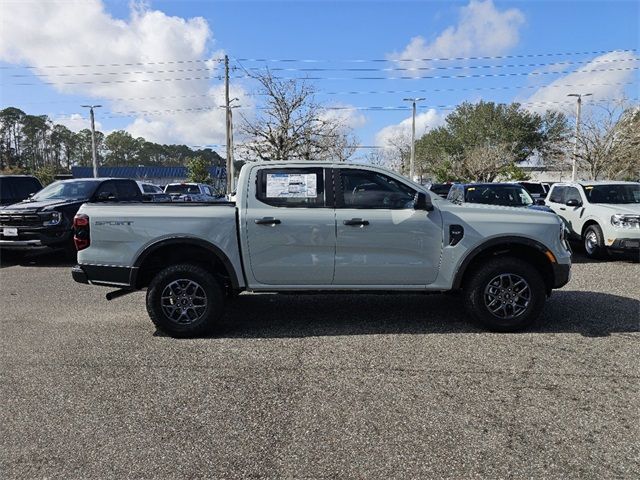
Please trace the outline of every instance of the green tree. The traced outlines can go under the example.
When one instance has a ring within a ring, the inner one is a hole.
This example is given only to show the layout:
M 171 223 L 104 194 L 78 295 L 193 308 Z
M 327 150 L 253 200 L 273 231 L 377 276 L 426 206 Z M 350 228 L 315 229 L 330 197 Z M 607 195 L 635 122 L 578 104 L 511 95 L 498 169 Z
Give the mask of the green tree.
M 145 140 L 142 138 L 135 138 L 129 133 L 123 130 L 119 130 L 111 133 L 104 138 L 104 146 L 106 150 L 105 161 L 105 165 L 114 166 L 134 166 L 139 164 L 141 150 Z
M 535 154 L 543 158 L 549 158 L 559 155 L 565 151 L 568 132 L 568 124 L 565 116 L 555 112 L 548 112 L 543 115 L 525 110 L 518 103 L 500 104 L 482 101 L 476 104 L 466 102 L 458 106 L 445 120 L 445 125 L 430 131 L 416 142 L 416 155 L 418 168 L 437 176 L 447 176 L 452 179 L 492 181 L 503 172 L 524 161 Z
M 187 163 L 188 175 L 187 177 L 190 182 L 203 183 L 208 184 L 212 183 L 212 179 L 209 172 L 211 165 L 207 160 L 200 156 L 193 158 Z

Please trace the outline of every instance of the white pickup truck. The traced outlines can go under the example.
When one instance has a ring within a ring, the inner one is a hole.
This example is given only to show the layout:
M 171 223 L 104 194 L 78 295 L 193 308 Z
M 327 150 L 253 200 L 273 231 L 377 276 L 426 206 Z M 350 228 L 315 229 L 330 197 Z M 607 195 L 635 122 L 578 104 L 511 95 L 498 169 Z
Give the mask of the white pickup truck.
M 75 240 L 78 251 L 78 265 L 71 271 L 75 281 L 119 288 L 107 298 L 146 288 L 146 302 L 149 315 L 158 328 L 174 336 L 198 336 L 212 331 L 222 316 L 226 300 L 242 291 L 257 292 L 432 292 L 461 291 L 470 315 L 494 331 L 514 331 L 525 327 L 538 317 L 551 290 L 565 285 L 570 277 L 571 256 L 561 219 L 551 213 L 507 207 L 474 204 L 454 205 L 392 171 L 367 165 L 312 162 L 247 163 L 240 171 L 236 203 L 84 204 L 75 219 Z

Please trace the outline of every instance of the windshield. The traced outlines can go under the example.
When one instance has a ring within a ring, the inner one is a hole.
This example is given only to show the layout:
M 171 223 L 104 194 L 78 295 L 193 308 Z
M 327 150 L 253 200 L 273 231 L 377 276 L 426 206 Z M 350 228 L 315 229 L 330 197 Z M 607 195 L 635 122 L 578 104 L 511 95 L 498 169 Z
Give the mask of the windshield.
M 191 194 L 198 194 L 200 193 L 199 189 L 197 185 L 177 184 L 169 185 L 165 188 L 165 193 Z
M 529 193 L 534 194 L 544 195 L 546 193 L 542 184 L 538 183 L 522 182 L 521 184 Z
M 70 199 L 85 199 L 91 197 L 99 182 L 93 181 L 85 181 L 80 180 L 74 181 L 55 182 L 46 187 L 32 197 L 32 201 L 40 201 L 52 199 L 61 199 L 65 200 Z
M 465 195 L 465 201 L 471 203 L 477 203 L 494 205 L 511 206 L 519 207 L 532 205 L 533 201 L 528 192 L 522 187 L 518 185 L 480 185 L 478 186 L 470 186 L 466 188 Z
M 614 204 L 636 204 L 640 203 L 640 184 L 612 184 L 608 185 L 587 185 L 583 186 L 587 199 L 589 203 Z

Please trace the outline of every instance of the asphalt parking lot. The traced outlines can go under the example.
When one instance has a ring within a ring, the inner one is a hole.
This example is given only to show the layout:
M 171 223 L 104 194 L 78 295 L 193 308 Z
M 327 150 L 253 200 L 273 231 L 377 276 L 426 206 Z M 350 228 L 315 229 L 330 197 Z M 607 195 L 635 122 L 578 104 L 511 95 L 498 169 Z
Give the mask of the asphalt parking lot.
M 214 338 L 176 340 L 157 333 L 146 315 L 143 292 L 108 302 L 103 298 L 108 289 L 75 284 L 70 278 L 70 264 L 59 263 L 55 253 L 15 262 L 3 258 L 0 270 L 1 319 L 0 378 L 1 403 L 0 471 L 3 478 L 237 478 L 636 478 L 640 469 L 640 285 L 640 265 L 624 260 L 596 263 L 577 256 L 572 281 L 549 299 L 540 323 L 525 333 L 489 334 L 468 323 L 455 296 L 241 295 L 228 309 L 223 330 Z

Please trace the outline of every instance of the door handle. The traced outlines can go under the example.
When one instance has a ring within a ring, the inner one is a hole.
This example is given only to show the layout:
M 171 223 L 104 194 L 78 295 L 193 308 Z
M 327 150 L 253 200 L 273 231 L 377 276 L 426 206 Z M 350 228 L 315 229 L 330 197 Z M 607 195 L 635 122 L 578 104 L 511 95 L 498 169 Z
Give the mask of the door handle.
M 343 224 L 349 226 L 365 226 L 369 225 L 369 221 L 361 219 L 362 218 L 354 218 L 352 219 L 343 221 Z
M 564 207 L 559 207 L 559 209 L 564 211 L 567 209 Z
M 259 225 L 276 225 L 281 224 L 281 220 L 273 218 L 274 217 L 264 217 L 260 219 L 255 219 L 255 223 Z

